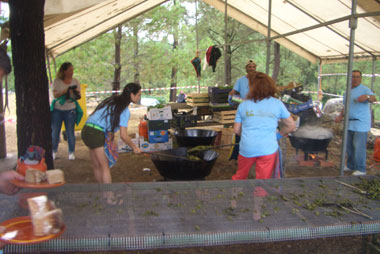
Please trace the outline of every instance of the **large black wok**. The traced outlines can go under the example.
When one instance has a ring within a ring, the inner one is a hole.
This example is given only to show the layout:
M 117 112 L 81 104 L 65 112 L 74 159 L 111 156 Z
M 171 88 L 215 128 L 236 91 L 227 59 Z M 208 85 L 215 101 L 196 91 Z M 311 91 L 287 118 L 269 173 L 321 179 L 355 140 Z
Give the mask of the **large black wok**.
M 325 151 L 327 148 L 332 138 L 315 139 L 309 138 L 299 137 L 293 136 L 290 134 L 288 134 L 292 146 L 297 149 L 300 149 L 304 151 L 316 152 L 321 151 Z
M 292 146 L 297 149 L 301 149 L 305 152 L 310 152 L 327 151 L 327 148 L 333 136 L 333 134 L 329 129 L 314 125 L 304 125 L 298 129 L 298 130 L 291 134 L 289 134 L 289 138 Z
M 328 158 L 328 152 L 327 148 L 332 138 L 332 137 L 316 139 L 311 138 L 299 137 L 294 136 L 290 134 L 288 136 L 293 147 L 296 148 L 296 154 L 298 153 L 298 149 L 300 149 L 305 152 L 304 153 L 304 159 L 305 161 L 309 159 L 308 153 L 313 153 L 324 152 L 325 154 L 325 160 L 329 159 Z
M 178 130 L 174 133 L 177 143 L 179 147 L 189 147 L 204 146 L 208 146 L 213 145 L 217 135 L 217 132 L 213 130 L 197 129 L 187 129 L 185 130 Z
M 168 157 L 163 154 L 175 155 L 183 157 L 187 156 L 187 147 L 181 147 L 179 148 L 161 152 L 157 154 L 152 153 L 151 158 L 155 166 L 161 175 L 167 180 L 202 180 L 209 175 L 215 162 L 219 155 L 216 151 L 210 150 L 204 151 L 201 157 L 203 159 L 198 161 L 188 160 L 181 158 Z

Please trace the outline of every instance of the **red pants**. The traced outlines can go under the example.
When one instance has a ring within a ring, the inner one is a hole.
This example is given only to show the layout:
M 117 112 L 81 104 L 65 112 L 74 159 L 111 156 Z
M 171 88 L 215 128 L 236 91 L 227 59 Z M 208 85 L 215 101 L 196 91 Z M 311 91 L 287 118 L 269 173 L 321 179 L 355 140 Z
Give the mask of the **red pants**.
M 243 156 L 239 154 L 238 159 L 238 169 L 235 175 L 232 176 L 232 180 L 243 180 L 248 178 L 249 171 L 254 163 L 256 163 L 256 169 L 255 167 L 256 175 L 256 179 L 268 179 L 272 178 L 273 174 L 273 171 L 276 166 L 276 162 L 278 161 L 278 152 L 275 152 L 274 154 L 268 155 L 248 158 Z

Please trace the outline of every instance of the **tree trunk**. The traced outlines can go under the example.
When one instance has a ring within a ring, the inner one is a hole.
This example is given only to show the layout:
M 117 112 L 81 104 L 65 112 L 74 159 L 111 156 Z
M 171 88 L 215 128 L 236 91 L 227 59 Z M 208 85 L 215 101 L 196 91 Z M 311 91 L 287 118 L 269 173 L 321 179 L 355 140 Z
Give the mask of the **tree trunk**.
M 139 83 L 139 76 L 140 78 L 139 69 L 139 58 L 138 60 L 139 52 L 139 41 L 138 35 L 139 27 L 138 29 L 138 24 L 136 21 L 136 23 L 133 27 L 133 37 L 135 41 L 134 42 L 134 55 L 133 64 L 135 71 L 134 77 L 134 81 L 135 83 Z
M 176 100 L 177 75 L 178 69 L 176 65 L 172 66 L 171 78 L 171 82 L 170 87 L 171 87 L 170 92 L 170 96 L 169 100 L 172 102 L 173 102 L 177 101 Z M 178 44 L 178 24 L 173 27 L 173 55 L 174 53 L 175 55 Z M 173 4 L 175 7 L 176 3 L 176 0 L 173 0 Z
M 232 78 L 231 71 L 231 63 L 232 53 L 231 46 L 229 45 L 227 45 L 226 56 L 226 61 L 225 72 L 226 70 L 225 76 L 226 74 L 225 78 L 226 84 L 232 85 L 231 80 Z
M 171 102 L 175 102 L 176 100 L 176 96 L 177 78 L 177 74 L 178 70 L 176 66 L 173 66 L 172 68 L 171 77 L 171 81 L 170 88 L 171 86 L 170 93 L 170 100 Z M 175 37 L 173 44 L 173 50 L 174 52 L 177 47 L 178 43 L 178 39 L 176 38 Z
M 276 83 L 277 80 L 279 75 L 280 65 L 280 44 L 276 42 L 274 42 L 274 65 L 272 77 Z
M 54 168 L 52 157 L 51 117 L 49 107 L 49 91 L 47 74 L 45 61 L 43 15 L 44 17 L 44 0 L 25 1 L 9 0 L 10 16 L 10 35 L 12 43 L 12 52 L 15 80 L 17 124 L 17 134 L 18 140 L 17 144 L 18 150 L 18 157 L 24 154 L 29 145 L 39 145 L 47 151 L 45 155 L 48 169 Z
M 120 76 L 121 72 L 120 53 L 120 49 L 122 33 L 121 34 L 122 28 L 122 26 L 120 25 L 114 30 L 115 46 L 115 60 L 114 69 L 115 67 L 114 74 L 114 80 L 112 84 L 112 89 L 113 91 L 117 91 L 120 90 Z
M 2 80 L 0 80 L 0 159 L 2 158 L 6 158 L 7 153 L 6 150 L 6 141 L 4 115 L 3 100 L 3 95 L 2 90 L 3 92 Z

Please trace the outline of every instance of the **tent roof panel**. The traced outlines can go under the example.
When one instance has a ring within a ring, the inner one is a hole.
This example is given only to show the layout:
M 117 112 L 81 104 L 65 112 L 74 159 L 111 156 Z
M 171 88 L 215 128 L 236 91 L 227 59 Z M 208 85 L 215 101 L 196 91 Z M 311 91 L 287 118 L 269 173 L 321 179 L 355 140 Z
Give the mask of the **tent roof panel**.
M 71 1 L 53 0 L 49 0 L 45 2 L 44 11 L 45 15 L 59 14 L 66 13 L 71 13 L 75 11 L 79 11 L 80 10 L 99 3 L 103 1 L 101 0 L 89 0 Z
M 328 0 L 313 1 L 295 0 L 281 1 L 283 0 L 272 0 L 272 15 L 271 22 L 272 34 L 284 34 L 327 22 L 342 17 L 348 17 L 351 13 L 351 1 L 345 0 L 340 1 Z M 288 36 L 287 38 L 307 51 L 313 56 L 313 62 L 319 59 L 326 61 L 331 57 L 346 59 L 348 54 L 348 50 L 350 31 L 347 20 L 321 28 L 311 30 L 301 33 L 296 36 Z M 254 29 L 250 24 L 256 22 L 262 25 L 260 30 L 255 29 L 266 36 L 267 35 L 268 13 L 269 0 L 227 0 L 228 5 L 234 8 L 237 13 L 231 14 L 232 10 L 228 9 L 229 16 L 234 16 L 239 21 L 239 13 L 249 16 L 252 19 L 245 24 Z M 379 22 L 373 17 L 367 17 L 365 18 L 359 18 L 360 25 L 357 29 L 356 40 L 355 54 L 371 57 L 370 51 L 378 57 L 380 53 L 380 46 L 375 42 L 380 40 L 380 31 L 377 26 Z M 221 0 L 206 0 L 205 2 L 224 12 L 225 1 Z M 356 12 L 361 13 L 366 13 L 366 10 L 359 5 Z M 375 0 L 359 1 L 363 3 L 373 2 Z M 299 52 L 290 47 L 286 46 L 291 50 L 299 54 Z M 373 10 L 377 11 L 380 7 L 378 6 Z M 306 38 L 302 37 L 311 37 L 315 39 Z
M 299 0 L 272 0 L 271 37 L 285 35 L 289 33 L 294 33 L 285 37 L 276 37 L 275 41 L 287 48 L 312 62 L 320 60 L 324 62 L 333 60 L 346 60 L 348 55 L 350 32 L 348 18 L 351 13 L 351 0 L 321 0 L 317 1 Z M 49 15 L 45 16 L 45 41 L 48 52 L 54 56 L 61 54 L 74 47 L 92 39 L 126 21 L 141 14 L 150 9 L 168 0 L 109 0 L 105 1 L 93 0 L 86 0 L 77 5 L 73 4 L 71 9 L 67 2 L 74 2 L 78 0 L 65 0 L 65 6 L 57 5 L 57 10 L 51 10 L 52 13 L 62 13 L 53 16 Z M 370 16 L 358 18 L 358 26 L 355 32 L 355 55 L 365 57 L 380 56 L 380 4 L 375 0 L 358 0 L 357 13 L 366 15 L 370 12 L 377 12 Z M 269 0 L 228 0 L 227 14 L 231 17 L 266 36 L 267 36 L 268 12 Z M 225 11 L 225 0 L 202 0 L 206 3 L 223 12 Z M 64 0 L 46 0 L 45 8 L 49 3 Z M 340 22 L 331 23 L 339 18 L 341 18 Z M 320 25 L 310 30 L 306 29 Z
M 85 9 L 55 23 L 45 26 L 45 45 L 50 55 L 56 56 L 65 52 L 75 47 L 76 46 L 88 41 L 109 30 L 155 7 L 166 1 L 167 0 L 137 0 L 131 1 L 109 0 Z

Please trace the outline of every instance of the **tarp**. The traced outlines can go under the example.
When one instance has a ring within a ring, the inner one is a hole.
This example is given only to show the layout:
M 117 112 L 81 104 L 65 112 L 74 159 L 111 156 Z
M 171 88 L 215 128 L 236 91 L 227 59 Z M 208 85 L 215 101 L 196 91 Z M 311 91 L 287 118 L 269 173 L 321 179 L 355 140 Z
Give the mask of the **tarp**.
M 324 63 L 348 60 L 350 28 L 349 23 L 352 1 L 348 0 L 272 0 L 271 17 L 271 37 L 282 35 L 298 31 L 298 33 L 274 40 L 299 55 L 314 63 L 320 61 Z M 47 52 L 54 57 L 96 37 L 101 34 L 161 4 L 168 0 L 109 0 L 105 1 L 93 0 L 46 0 L 45 9 L 45 40 Z M 357 28 L 355 32 L 355 59 L 372 59 L 380 56 L 380 8 L 380 4 L 375 0 L 358 0 L 357 12 L 359 16 Z M 227 14 L 231 17 L 266 36 L 267 32 L 269 0 L 227 0 L 228 7 Z M 206 3 L 223 12 L 225 8 L 225 1 L 219 0 L 202 0 Z M 306 29 L 314 26 L 318 27 L 311 30 Z M 301 29 L 307 30 L 301 33 Z

